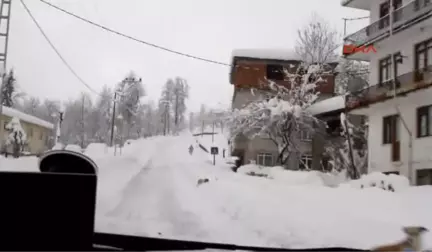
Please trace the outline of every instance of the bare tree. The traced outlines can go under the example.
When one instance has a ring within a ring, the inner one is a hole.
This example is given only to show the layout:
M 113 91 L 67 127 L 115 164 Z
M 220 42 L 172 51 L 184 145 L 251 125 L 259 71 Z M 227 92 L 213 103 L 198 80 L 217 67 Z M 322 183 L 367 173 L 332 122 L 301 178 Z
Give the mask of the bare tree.
M 308 24 L 298 30 L 298 37 L 297 44 L 295 48 L 297 54 L 301 57 L 304 62 L 309 63 L 324 63 L 333 62 L 337 60 L 337 55 L 336 51 L 340 46 L 339 41 L 340 41 L 338 33 L 335 29 L 331 28 L 329 24 L 315 13 Z

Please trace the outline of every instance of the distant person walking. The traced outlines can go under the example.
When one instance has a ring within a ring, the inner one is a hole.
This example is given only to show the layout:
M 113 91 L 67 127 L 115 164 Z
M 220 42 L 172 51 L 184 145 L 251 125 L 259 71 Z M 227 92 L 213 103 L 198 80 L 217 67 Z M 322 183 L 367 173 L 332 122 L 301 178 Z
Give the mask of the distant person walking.
M 189 154 L 192 155 L 194 150 L 193 146 L 191 145 L 190 144 L 189 150 Z

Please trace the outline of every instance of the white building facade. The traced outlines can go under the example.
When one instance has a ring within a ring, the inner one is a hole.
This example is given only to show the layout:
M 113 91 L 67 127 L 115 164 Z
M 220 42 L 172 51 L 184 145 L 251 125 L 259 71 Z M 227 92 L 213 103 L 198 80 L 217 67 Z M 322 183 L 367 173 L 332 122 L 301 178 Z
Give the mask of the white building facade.
M 343 0 L 342 5 L 348 7 L 361 9 L 370 11 L 370 25 L 353 34 L 349 35 L 345 38 L 345 44 L 372 47 L 377 51 L 345 53 L 346 59 L 365 60 L 370 62 L 369 88 L 346 96 L 346 105 L 350 113 L 366 115 L 369 121 L 369 134 L 368 139 L 369 157 L 368 172 L 396 173 L 408 177 L 411 183 L 419 185 L 432 184 L 432 57 L 432 0 Z M 394 7 L 394 12 L 390 15 L 391 3 Z M 394 58 L 395 68 L 392 64 L 392 54 Z M 394 74 L 396 81 L 392 82 Z M 392 27 L 393 33 L 389 34 Z

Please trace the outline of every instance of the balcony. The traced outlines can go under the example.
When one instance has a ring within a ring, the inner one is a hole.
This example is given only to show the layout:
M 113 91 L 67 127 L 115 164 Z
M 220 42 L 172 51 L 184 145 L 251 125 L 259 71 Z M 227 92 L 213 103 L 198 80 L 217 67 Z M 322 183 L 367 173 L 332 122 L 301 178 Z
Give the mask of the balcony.
M 370 10 L 371 6 L 371 3 L 376 0 L 341 0 L 341 5 L 345 7 L 355 8 L 357 9 L 366 10 Z
M 396 33 L 410 26 L 427 18 L 431 16 L 432 10 L 432 0 L 414 0 L 399 8 L 393 12 L 393 32 Z M 386 37 L 389 36 L 390 26 L 390 14 L 384 17 L 364 28 L 352 34 L 345 37 L 344 41 L 346 45 L 350 45 L 363 46 L 369 45 Z M 344 55 L 350 55 L 349 53 Z
M 393 81 L 387 81 L 366 88 L 362 90 L 346 95 L 345 100 L 345 105 L 348 111 L 364 107 L 374 103 L 381 102 L 394 97 L 394 86 Z M 426 68 L 421 70 L 410 72 L 406 74 L 401 75 L 396 78 L 396 95 L 399 96 L 406 95 L 407 93 L 415 91 L 419 89 L 426 88 L 432 86 L 432 65 Z

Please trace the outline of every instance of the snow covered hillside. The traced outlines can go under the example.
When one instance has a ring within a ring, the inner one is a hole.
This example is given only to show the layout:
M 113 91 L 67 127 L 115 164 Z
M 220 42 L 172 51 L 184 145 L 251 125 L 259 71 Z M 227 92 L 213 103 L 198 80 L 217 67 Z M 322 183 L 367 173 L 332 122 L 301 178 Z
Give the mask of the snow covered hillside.
M 93 157 L 99 167 L 98 191 L 96 225 L 96 231 L 157 237 L 231 243 L 246 245 L 298 248 L 340 246 L 368 249 L 373 246 L 396 241 L 404 237 L 401 228 L 407 225 L 420 225 L 432 229 L 432 220 L 430 216 L 432 205 L 429 199 L 432 194 L 432 187 L 427 186 L 406 188 L 395 192 L 386 191 L 376 188 L 361 189 L 350 186 L 332 188 L 318 184 L 311 185 L 306 183 L 283 183 L 288 180 L 279 181 L 232 172 L 224 162 L 217 162 L 216 166 L 212 165 L 208 154 L 196 147 L 197 139 L 207 148 L 211 141 L 211 135 L 200 138 L 186 134 L 179 136 L 156 137 L 133 141 L 122 150 L 122 155 L 113 156 L 112 151 L 103 147 L 93 148 L 88 154 Z M 13 169 L 23 169 L 19 166 L 35 167 L 36 159 L 24 158 L 22 159 L 1 159 L 2 167 L 5 163 Z M 427 247 L 432 247 L 432 233 L 427 233 L 425 237 Z M 197 181 L 206 177 L 210 182 L 198 185 Z M 188 148 L 192 144 L 196 150 L 189 156 Z M 221 148 L 224 143 L 223 139 L 214 142 Z

